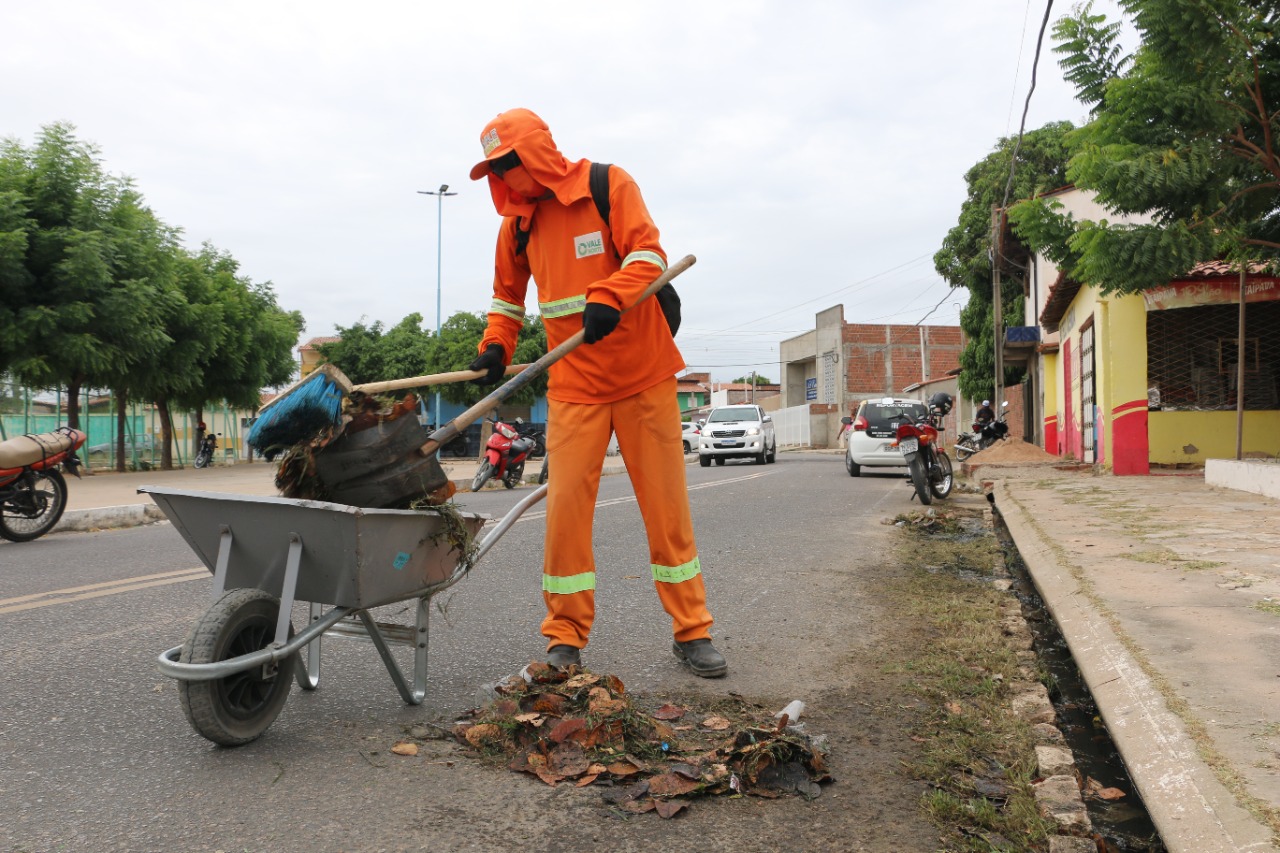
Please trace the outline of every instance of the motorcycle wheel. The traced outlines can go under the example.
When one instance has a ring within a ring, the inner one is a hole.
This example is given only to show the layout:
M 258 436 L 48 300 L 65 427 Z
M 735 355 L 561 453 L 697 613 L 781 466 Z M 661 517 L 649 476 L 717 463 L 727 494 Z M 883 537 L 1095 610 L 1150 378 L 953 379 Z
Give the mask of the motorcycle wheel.
M 67 504 L 67 487 L 62 475 L 56 468 L 33 473 L 34 479 L 29 488 L 19 492 L 17 496 L 0 507 L 0 538 L 16 542 L 31 541 L 47 533 L 55 526 L 62 516 Z
M 974 449 L 966 447 L 960 444 L 954 445 L 954 450 L 959 461 L 963 461 L 965 460 L 976 452 Z
M 512 489 L 521 482 L 523 476 L 524 464 L 522 462 L 507 470 L 503 477 L 503 484 L 508 489 Z
M 911 480 L 916 493 L 923 505 L 929 505 L 932 501 L 932 495 L 930 491 L 927 474 L 924 462 L 920 455 L 916 455 L 908 464 Z
M 930 484 L 930 489 L 934 497 L 941 499 L 947 498 L 954 484 L 951 461 L 945 452 L 938 450 L 936 454 L 936 466 Z
M 538 477 L 538 484 L 541 485 L 546 483 L 548 478 L 548 464 L 547 457 L 544 455 L 542 465 Z
M 481 464 L 471 484 L 471 492 L 478 492 L 492 476 L 495 470 L 495 468 L 487 458 Z
M 211 459 L 211 454 L 206 449 L 202 448 L 195 457 L 194 462 L 194 467 L 198 469 L 206 467 L 209 463 Z

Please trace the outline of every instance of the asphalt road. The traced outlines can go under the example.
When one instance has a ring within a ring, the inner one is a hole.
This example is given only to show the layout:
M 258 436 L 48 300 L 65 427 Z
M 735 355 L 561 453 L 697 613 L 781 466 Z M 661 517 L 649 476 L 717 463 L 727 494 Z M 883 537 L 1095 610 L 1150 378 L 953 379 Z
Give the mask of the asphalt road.
M 546 788 L 458 757 L 457 746 L 442 740 L 412 760 L 387 752 L 410 726 L 429 722 L 447 726 L 474 703 L 478 687 L 514 672 L 542 653 L 540 591 L 542 515 L 535 506 L 467 577 L 436 598 L 432 616 L 428 697 L 421 707 L 404 706 L 371 644 L 356 640 L 326 639 L 320 690 L 305 694 L 295 687 L 279 718 L 257 742 L 235 749 L 215 748 L 191 730 L 180 708 L 176 683 L 157 673 L 154 663 L 160 651 L 179 644 L 210 601 L 209 575 L 169 523 L 125 530 L 51 535 L 28 544 L 0 543 L 0 841 L 5 851 L 197 851 L 591 849 L 600 831 L 576 811 L 586 792 Z M 689 489 L 717 640 L 730 662 L 730 677 L 710 682 L 692 677 L 670 655 L 670 625 L 651 587 L 642 522 L 625 475 L 603 478 L 594 531 L 598 562 L 597 623 L 583 660 L 592 670 L 617 674 L 631 691 L 679 690 L 715 695 L 732 692 L 778 703 L 812 696 L 833 678 L 833 658 L 885 630 L 858 586 L 859 566 L 874 563 L 885 546 L 884 518 L 915 507 L 899 470 L 850 479 L 836 454 L 780 454 L 777 465 L 688 466 Z M 460 495 L 465 509 L 500 516 L 526 489 Z M 747 823 L 721 833 L 724 844 L 765 837 Z M 385 607 L 377 618 L 412 620 L 411 607 Z M 774 812 L 804 822 L 803 803 Z M 599 849 L 630 849 L 614 842 Z

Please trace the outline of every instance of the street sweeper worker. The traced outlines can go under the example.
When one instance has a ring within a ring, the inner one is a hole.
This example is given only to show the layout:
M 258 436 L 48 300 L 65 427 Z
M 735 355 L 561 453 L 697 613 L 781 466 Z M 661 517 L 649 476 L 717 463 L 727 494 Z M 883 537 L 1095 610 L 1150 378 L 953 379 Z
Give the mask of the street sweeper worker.
M 480 136 L 484 157 L 471 171 L 472 180 L 486 179 L 502 222 L 497 241 L 493 295 L 487 327 L 471 369 L 489 371 L 481 382 L 498 383 L 512 358 L 525 315 L 528 284 L 533 279 L 550 350 L 582 329 L 585 342 L 550 367 L 548 442 L 549 489 L 542 584 L 546 613 L 540 630 L 547 639 L 547 663 L 559 667 L 579 664 L 593 624 L 596 574 L 592 543 L 593 514 L 604 459 L 612 434 L 616 434 L 646 528 L 652 576 L 661 604 L 673 620 L 673 654 L 700 677 L 724 676 L 727 662 L 712 644 L 704 583 L 691 523 L 675 376 L 685 365 L 673 339 L 673 326 L 655 297 L 635 305 L 642 291 L 667 268 L 666 254 L 634 179 L 618 166 L 607 167 L 608 220 L 592 198 L 590 161 L 570 161 L 559 151 L 545 122 L 528 109 L 511 109 L 488 122 Z

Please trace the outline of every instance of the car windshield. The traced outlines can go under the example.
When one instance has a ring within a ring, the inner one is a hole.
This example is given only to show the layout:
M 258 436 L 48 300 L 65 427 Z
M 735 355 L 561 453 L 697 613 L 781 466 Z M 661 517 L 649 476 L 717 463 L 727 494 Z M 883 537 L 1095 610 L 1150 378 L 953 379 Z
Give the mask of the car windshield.
M 759 416 L 757 410 L 753 407 L 739 407 L 737 408 L 722 408 L 714 410 L 709 417 L 709 422 L 725 422 L 745 420 L 758 420 Z
M 905 419 L 915 422 L 926 415 L 926 406 L 922 403 L 905 401 L 900 403 L 869 403 L 864 407 L 863 414 L 871 428 L 881 428 L 888 427 L 895 422 L 901 422 Z

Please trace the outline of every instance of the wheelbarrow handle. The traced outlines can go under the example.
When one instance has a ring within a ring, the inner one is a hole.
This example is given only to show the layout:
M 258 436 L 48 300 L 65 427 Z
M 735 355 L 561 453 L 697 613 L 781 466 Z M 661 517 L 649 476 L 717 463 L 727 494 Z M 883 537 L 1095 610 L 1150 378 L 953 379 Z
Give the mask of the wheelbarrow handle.
M 581 344 L 584 338 L 584 330 L 580 329 L 570 337 L 451 421 L 433 432 L 421 449 L 424 454 L 432 454 L 442 445 L 452 439 L 465 427 L 494 409 L 504 400 L 521 390 L 544 372 L 549 366 L 562 358 Z M 651 296 L 696 262 L 696 257 L 687 254 L 652 281 L 632 306 L 624 309 L 624 313 Z
M 421 376 L 367 383 L 352 386 L 351 390 L 370 394 L 397 390 L 468 381 L 484 377 L 488 371 L 464 370 Z M 506 375 L 516 374 L 529 366 L 528 364 L 512 364 L 505 369 Z

